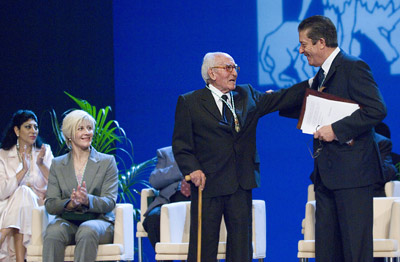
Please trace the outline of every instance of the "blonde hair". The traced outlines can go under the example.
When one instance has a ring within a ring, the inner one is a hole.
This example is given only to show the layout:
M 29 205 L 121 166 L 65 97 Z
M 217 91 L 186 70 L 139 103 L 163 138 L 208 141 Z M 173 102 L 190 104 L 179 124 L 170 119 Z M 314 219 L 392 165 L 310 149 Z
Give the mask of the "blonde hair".
M 74 110 L 67 114 L 64 118 L 62 124 L 62 133 L 64 141 L 65 141 L 68 148 L 71 148 L 71 138 L 75 136 L 76 130 L 79 124 L 81 124 L 84 120 L 89 121 L 92 126 L 93 130 L 94 130 L 96 122 L 94 118 L 89 114 L 85 111 L 81 110 Z

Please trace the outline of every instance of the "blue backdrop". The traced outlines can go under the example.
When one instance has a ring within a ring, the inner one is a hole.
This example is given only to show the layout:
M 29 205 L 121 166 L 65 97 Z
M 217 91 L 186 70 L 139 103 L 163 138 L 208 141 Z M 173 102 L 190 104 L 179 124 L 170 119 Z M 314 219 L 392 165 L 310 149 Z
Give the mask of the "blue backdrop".
M 392 1 L 343 0 L 333 4 L 328 0 L 307 0 L 294 2 L 289 0 L 229 1 L 181 1 L 177 0 L 163 1 L 118 1 L 113 2 L 116 117 L 133 142 L 136 162 L 144 161 L 154 156 L 157 148 L 170 145 L 174 123 L 174 112 L 178 95 L 205 86 L 200 74 L 200 68 L 204 54 L 210 51 L 223 51 L 231 54 L 241 69 L 237 83 L 250 83 L 259 90 L 278 89 L 313 76 L 315 72 L 298 54 L 298 41 L 297 26 L 300 20 L 313 14 L 324 14 L 332 18 L 338 28 L 340 46 L 347 52 L 363 58 L 371 67 L 388 107 L 388 115 L 385 121 L 391 128 L 394 151 L 399 152 L 399 136 L 400 124 L 397 120 L 399 93 L 396 85 L 399 80 L 400 68 L 399 62 L 400 34 L 397 24 L 399 20 L 399 7 Z M 307 148 L 311 143 L 311 136 L 302 134 L 296 127 L 296 120 L 282 118 L 274 113 L 261 118 L 258 129 L 257 142 L 261 160 L 261 188 L 253 190 L 254 198 L 266 200 L 267 216 L 267 261 L 296 261 L 297 243 L 301 237 L 301 222 L 304 215 L 307 188 L 313 163 Z M 150 262 L 154 259 L 154 254 L 147 240 L 145 242 L 146 255 Z

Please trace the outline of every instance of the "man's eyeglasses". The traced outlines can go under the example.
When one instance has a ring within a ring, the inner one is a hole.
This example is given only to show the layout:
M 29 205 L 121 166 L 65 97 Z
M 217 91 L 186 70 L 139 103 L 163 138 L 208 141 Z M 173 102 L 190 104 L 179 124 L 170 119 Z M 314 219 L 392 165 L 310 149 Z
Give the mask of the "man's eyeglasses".
M 240 67 L 237 64 L 233 65 L 228 64 L 224 66 L 215 66 L 210 68 L 217 68 L 224 69 L 228 72 L 232 72 L 234 68 L 238 73 L 240 71 Z
M 319 142 L 318 148 L 316 149 L 314 153 L 313 154 L 311 149 L 310 148 L 309 146 L 308 149 L 312 158 L 314 159 L 320 156 L 321 152 L 323 148 L 323 144 L 321 140 L 318 140 Z
M 323 148 L 323 144 L 321 140 L 319 140 L 319 144 L 317 149 L 316 149 L 314 153 L 313 154 L 309 146 L 308 145 L 308 149 L 312 158 L 314 159 L 318 157 L 320 156 L 318 155 L 320 155 Z M 318 130 L 319 124 L 316 128 L 316 132 Z M 311 140 L 312 142 L 314 138 L 312 138 Z

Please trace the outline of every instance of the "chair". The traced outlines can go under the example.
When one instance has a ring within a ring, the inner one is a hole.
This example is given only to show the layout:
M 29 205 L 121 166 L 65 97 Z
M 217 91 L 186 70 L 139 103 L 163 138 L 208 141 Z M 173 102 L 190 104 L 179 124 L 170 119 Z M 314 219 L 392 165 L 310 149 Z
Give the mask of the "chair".
M 392 261 L 400 256 L 400 198 L 396 197 L 384 197 L 380 198 L 374 198 L 374 222 L 373 226 L 374 248 L 373 252 L 374 257 L 385 257 Z M 304 240 L 300 240 L 298 243 L 298 257 L 301 262 L 306 262 L 310 258 L 315 258 L 315 212 L 316 208 L 315 201 L 311 201 L 306 204 L 306 214 L 304 232 Z
M 307 189 L 307 203 L 311 201 L 314 201 L 315 200 L 314 185 L 315 184 L 310 184 Z M 304 234 L 305 221 L 305 217 L 302 221 L 302 226 L 301 233 Z
M 156 244 L 156 260 L 187 260 L 189 241 L 190 213 L 190 202 L 186 201 L 187 202 L 180 202 L 163 205 L 161 209 L 161 221 L 160 242 Z M 266 223 L 265 202 L 262 200 L 253 200 L 252 214 L 253 220 L 253 258 L 262 262 L 266 255 Z M 221 223 L 220 237 L 218 249 L 217 260 L 225 259 L 226 247 L 226 238 L 227 234 L 224 219 Z
M 114 240 L 112 244 L 105 244 L 99 245 L 96 261 L 114 261 L 123 260 L 130 261 L 134 259 L 133 252 L 134 245 L 133 230 L 133 206 L 130 204 L 118 204 L 114 210 L 115 214 L 114 236 Z M 43 235 L 49 222 L 55 217 L 50 215 L 45 210 L 44 206 L 33 209 L 32 224 L 32 232 L 31 243 L 27 249 L 27 261 L 42 261 Z M 65 261 L 74 261 L 74 252 L 75 246 L 71 245 L 66 247 L 65 252 Z
M 390 181 L 385 184 L 385 193 L 387 197 L 400 197 L 400 181 Z
M 298 255 L 297 255 L 301 262 L 306 262 L 310 258 L 315 258 L 315 220 L 316 200 L 310 201 L 306 203 L 305 213 L 305 217 L 302 222 L 302 232 L 304 235 L 304 240 L 300 240 L 298 243 Z
M 149 205 L 151 200 L 155 196 L 153 190 L 149 188 L 145 188 L 141 190 L 141 207 L 140 205 L 141 212 L 140 221 L 137 222 L 136 232 L 136 236 L 138 239 L 138 258 L 139 262 L 143 262 L 143 253 L 142 238 L 144 237 L 148 237 L 147 233 L 143 227 L 143 222 L 145 218 L 144 215 L 147 210 L 148 206 Z

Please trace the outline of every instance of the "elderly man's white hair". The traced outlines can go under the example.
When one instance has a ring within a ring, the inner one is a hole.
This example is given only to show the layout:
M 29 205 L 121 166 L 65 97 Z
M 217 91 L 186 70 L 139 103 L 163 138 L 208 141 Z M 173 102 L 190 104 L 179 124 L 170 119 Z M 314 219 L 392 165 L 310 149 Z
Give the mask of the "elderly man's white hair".
M 204 56 L 202 65 L 201 70 L 202 77 L 206 84 L 210 83 L 209 82 L 210 78 L 208 74 L 208 69 L 211 67 L 215 66 L 215 57 L 221 55 L 226 56 L 232 59 L 233 61 L 233 59 L 229 54 L 222 52 L 209 52 Z

